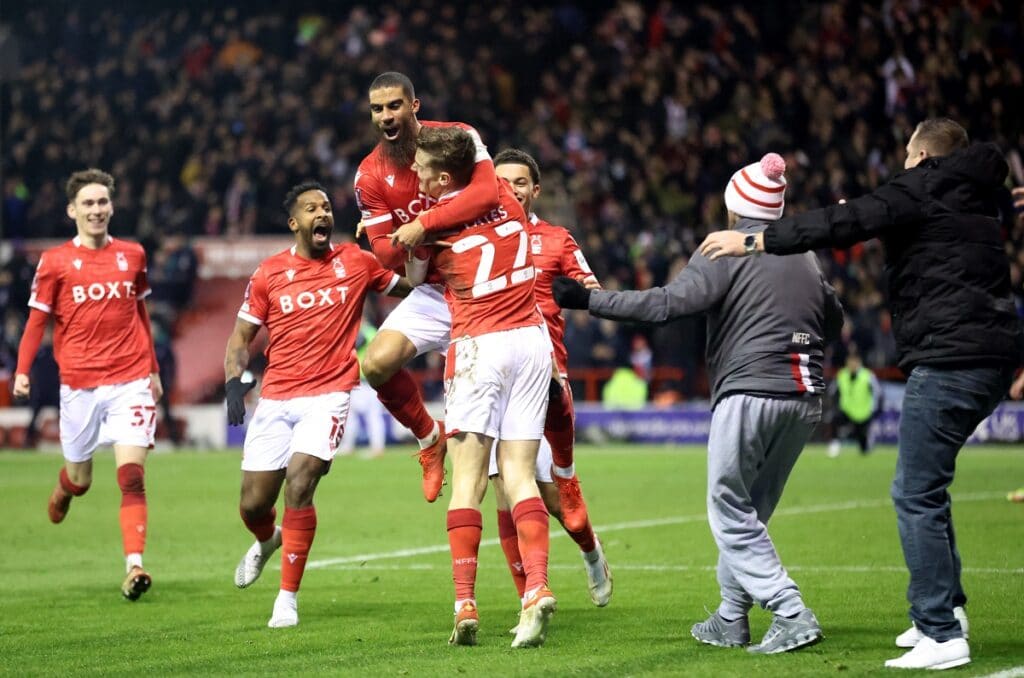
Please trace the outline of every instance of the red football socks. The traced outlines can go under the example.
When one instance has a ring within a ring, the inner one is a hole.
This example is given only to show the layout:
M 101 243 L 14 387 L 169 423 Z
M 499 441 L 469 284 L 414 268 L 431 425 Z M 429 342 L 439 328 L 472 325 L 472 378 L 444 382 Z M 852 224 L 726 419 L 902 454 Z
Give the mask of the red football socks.
M 271 507 L 270 511 L 261 516 L 254 518 L 248 518 L 245 512 L 240 510 L 241 517 L 248 530 L 252 533 L 259 542 L 264 542 L 273 537 L 275 531 L 276 513 L 276 507 Z
M 567 386 L 563 386 L 560 398 L 553 398 L 549 400 L 545 423 L 544 434 L 552 449 L 553 462 L 556 467 L 567 468 L 573 466 L 574 450 L 574 411 L 571 393 Z
M 549 549 L 548 512 L 541 498 L 535 497 L 520 501 L 511 510 L 518 536 L 520 551 L 526 576 L 525 590 L 531 590 L 547 584 L 547 574 Z
M 479 510 L 465 508 L 448 510 L 447 523 L 448 536 L 452 558 L 452 568 L 456 600 L 475 599 L 475 586 L 478 564 L 478 554 L 482 531 L 482 516 Z
M 144 553 L 148 517 L 144 485 L 144 470 L 142 465 L 134 463 L 128 463 L 117 468 L 117 481 L 122 493 L 122 498 L 119 517 L 122 535 L 124 554 L 136 553 L 140 554 Z
M 59 482 L 62 488 L 69 494 L 73 496 L 81 496 L 89 489 L 89 485 L 80 486 L 73 483 L 70 479 L 67 473 L 66 467 L 62 467 L 59 473 Z
M 521 599 L 526 589 L 526 577 L 519 548 L 519 539 L 511 510 L 498 510 L 497 513 L 500 544 L 505 556 L 515 586 Z
M 379 400 L 392 415 L 404 426 L 411 431 L 416 438 L 421 439 L 427 438 L 433 431 L 435 422 L 426 409 L 418 385 L 408 370 L 402 369 L 376 389 Z
M 282 523 L 282 562 L 281 589 L 285 591 L 298 592 L 308 556 L 315 534 L 317 519 L 315 505 L 304 508 L 291 508 L 286 506 Z
M 573 540 L 580 548 L 581 552 L 588 553 L 593 551 L 596 547 L 596 539 L 592 529 L 592 525 L 588 519 L 583 529 L 579 531 L 575 532 L 566 531 Z

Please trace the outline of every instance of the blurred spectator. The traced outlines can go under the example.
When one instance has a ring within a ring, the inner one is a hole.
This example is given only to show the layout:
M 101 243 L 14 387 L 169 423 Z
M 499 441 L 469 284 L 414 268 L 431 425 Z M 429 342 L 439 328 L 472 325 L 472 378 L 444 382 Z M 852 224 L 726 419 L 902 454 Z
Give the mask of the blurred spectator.
M 547 181 L 537 209 L 571 225 L 602 282 L 640 289 L 667 282 L 672 264 L 688 256 L 706 232 L 721 227 L 724 214 L 718 194 L 734 167 L 783 146 L 794 190 L 787 205 L 793 213 L 871 191 L 899 167 L 912 122 L 937 113 L 957 118 L 972 135 L 1019 151 L 1024 145 L 1024 14 L 1021 0 L 926 3 L 853 0 L 701 3 L 614 1 L 594 3 L 471 3 L 464 0 L 398 0 L 387 5 L 336 3 L 309 14 L 266 2 L 178 6 L 136 4 L 89 8 L 89 22 L 75 3 L 37 3 L 4 17 L 17 39 L 18 59 L 0 97 L 5 233 L 51 236 L 64 220 L 60 183 L 83 162 L 110 166 L 136 204 L 113 220 L 119 235 L 146 236 L 173 227 L 187 234 L 230 235 L 268 232 L 277 223 L 274 197 L 304 178 L 326 181 L 334 196 L 349 195 L 356 163 L 373 145 L 364 89 L 378 72 L 397 69 L 428 85 L 420 94 L 424 119 L 463 119 L 475 125 L 492 150 L 519 145 L 538 157 Z M 847 253 L 822 252 L 826 271 L 844 298 L 868 367 L 889 365 L 893 355 L 879 283 L 885 263 L 880 249 L 869 245 Z M 1024 226 L 1018 221 L 1007 232 L 1018 295 L 1023 300 Z M 579 365 L 627 365 L 626 355 L 611 359 L 603 341 L 578 335 L 585 347 Z M 652 337 L 655 367 L 666 356 Z M 465 39 L 465 30 L 488 36 L 486 43 Z M 358 218 L 348 199 L 344 220 Z
M 156 308 L 153 312 L 161 312 L 168 315 L 172 325 L 178 314 L 190 305 L 198 267 L 198 258 L 184 233 L 177 229 L 168 231 L 160 240 L 156 250 L 151 256 L 149 264 L 149 278 L 152 291 L 151 302 Z

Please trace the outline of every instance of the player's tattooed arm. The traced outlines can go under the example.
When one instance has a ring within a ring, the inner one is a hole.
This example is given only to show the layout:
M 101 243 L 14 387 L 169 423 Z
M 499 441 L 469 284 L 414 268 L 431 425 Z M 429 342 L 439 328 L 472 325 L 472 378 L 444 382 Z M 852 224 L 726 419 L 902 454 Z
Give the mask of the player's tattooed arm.
M 249 346 L 261 327 L 238 317 L 233 331 L 228 340 L 225 355 L 225 381 L 236 377 L 240 377 L 247 367 L 250 357 Z

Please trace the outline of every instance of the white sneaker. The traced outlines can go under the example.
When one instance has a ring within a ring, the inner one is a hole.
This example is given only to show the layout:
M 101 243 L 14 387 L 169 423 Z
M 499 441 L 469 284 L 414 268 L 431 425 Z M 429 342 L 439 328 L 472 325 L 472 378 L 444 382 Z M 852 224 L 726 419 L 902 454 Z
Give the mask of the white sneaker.
M 285 596 L 283 591 L 281 591 L 275 601 L 272 615 L 267 625 L 271 628 L 275 628 L 292 627 L 298 625 L 297 600 L 295 594 Z
M 890 668 L 943 670 L 967 664 L 971 661 L 969 646 L 966 640 L 962 638 L 955 638 L 942 642 L 938 642 L 926 636 L 922 636 L 915 647 L 900 657 L 885 661 L 885 667 Z
M 516 635 L 511 644 L 512 648 L 538 647 L 545 642 L 548 623 L 557 608 L 556 600 L 551 592 L 546 586 L 542 586 L 531 594 L 524 604 L 521 613 Z
M 235 577 L 235 583 L 238 588 L 246 588 L 258 579 L 265 565 L 273 554 L 281 545 L 281 526 L 275 526 L 274 535 L 266 542 L 256 541 L 247 551 L 236 568 Z
M 613 590 L 613 580 L 600 540 L 595 540 L 596 546 L 594 551 L 582 554 L 587 575 L 589 592 L 592 602 L 599 607 L 604 607 L 609 603 Z
M 923 636 L 916 626 L 912 624 L 910 628 L 896 637 L 895 646 L 902 648 L 914 648 Z M 953 608 L 954 617 L 960 622 L 960 624 L 964 639 L 969 639 L 969 622 L 964 608 L 960 606 Z

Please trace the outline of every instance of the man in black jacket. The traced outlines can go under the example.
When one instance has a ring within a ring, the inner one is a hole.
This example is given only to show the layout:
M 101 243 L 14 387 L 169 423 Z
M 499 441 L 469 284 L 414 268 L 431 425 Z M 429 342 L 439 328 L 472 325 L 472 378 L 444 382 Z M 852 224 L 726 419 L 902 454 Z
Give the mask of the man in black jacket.
M 997 215 L 997 197 L 1009 168 L 994 144 L 969 145 L 966 130 L 950 119 L 930 119 L 919 124 L 907 145 L 906 171 L 866 196 L 774 222 L 761 234 L 752 236 L 731 230 L 709 234 L 699 251 L 711 259 L 757 253 L 790 254 L 826 247 L 845 247 L 877 236 L 885 245 L 891 311 L 900 367 L 909 375 L 902 409 L 897 466 L 892 492 L 905 560 L 910 574 L 908 597 L 913 627 L 897 638 L 897 646 L 914 648 L 902 656 L 885 662 L 887 667 L 944 669 L 970 662 L 963 609 L 966 599 L 960 582 L 961 564 L 955 541 L 948 488 L 953 479 L 957 454 L 968 437 L 1005 395 L 1021 356 L 1022 334 L 1011 297 L 1010 278 Z

